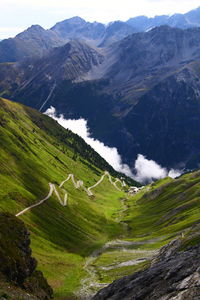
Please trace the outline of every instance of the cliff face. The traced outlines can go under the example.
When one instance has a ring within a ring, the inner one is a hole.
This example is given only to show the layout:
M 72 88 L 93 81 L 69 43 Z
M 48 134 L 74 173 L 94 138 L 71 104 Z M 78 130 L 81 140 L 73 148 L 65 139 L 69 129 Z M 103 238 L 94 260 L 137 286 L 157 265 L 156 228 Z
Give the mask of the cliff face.
M 185 251 L 184 251 L 168 256 L 171 247 L 166 247 L 162 250 L 160 255 L 165 258 L 160 262 L 156 262 L 148 269 L 120 279 L 115 281 L 110 285 L 97 293 L 97 295 L 92 299 L 97 300 L 113 299 L 111 300 L 140 300 L 182 300 L 196 300 L 200 299 L 200 244 Z
M 0 213 L 0 283 L 0 296 L 5 295 L 11 299 L 16 299 L 19 295 L 21 298 L 19 299 L 26 299 L 26 294 L 30 293 L 33 297 L 28 299 L 51 299 L 53 293 L 51 288 L 48 284 L 46 280 L 43 276 L 42 272 L 36 270 L 37 263 L 35 259 L 31 255 L 30 240 L 29 233 L 25 227 L 23 222 L 18 219 L 12 215 L 8 213 Z

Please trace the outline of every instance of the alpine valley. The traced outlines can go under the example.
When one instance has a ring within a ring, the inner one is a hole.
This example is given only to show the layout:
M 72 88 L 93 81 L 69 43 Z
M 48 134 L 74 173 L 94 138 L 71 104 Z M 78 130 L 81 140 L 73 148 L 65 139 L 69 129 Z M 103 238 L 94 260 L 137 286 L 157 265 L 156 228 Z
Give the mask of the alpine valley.
M 142 16 L 131 18 L 127 22 L 117 21 L 105 25 L 97 22 L 90 23 L 77 16 L 63 21 L 46 30 L 35 24 L 15 37 L 0 41 L 0 300 L 87 300 L 91 299 L 98 300 L 200 300 L 200 101 L 200 7 L 185 14 L 166 15 L 149 18 Z M 64 119 L 86 119 L 93 136 L 107 146 L 117 148 L 123 162 L 129 165 L 133 175 L 136 160 L 139 154 L 157 162 L 166 169 L 180 169 L 183 174 L 173 179 L 168 177 L 144 185 L 116 170 L 79 136 L 64 128 L 43 112 L 52 107 Z

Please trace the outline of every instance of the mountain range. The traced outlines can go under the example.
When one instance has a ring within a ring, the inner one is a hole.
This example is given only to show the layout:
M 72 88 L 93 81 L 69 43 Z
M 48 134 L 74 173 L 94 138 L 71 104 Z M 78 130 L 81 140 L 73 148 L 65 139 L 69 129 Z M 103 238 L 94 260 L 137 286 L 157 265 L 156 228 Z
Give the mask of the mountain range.
M 145 16 L 134 17 L 125 22 L 121 21 L 117 21 L 111 22 L 107 25 L 97 22 L 88 22 L 79 17 L 73 17 L 57 23 L 51 28 L 47 30 L 38 25 L 34 25 L 18 35 L 14 38 L 11 38 L 0 41 L 0 62 L 14 62 L 28 57 L 39 56 L 43 55 L 47 51 L 52 48 L 63 45 L 71 40 L 77 39 L 98 47 L 103 48 L 108 46 L 115 42 L 120 40 L 131 34 L 139 32 L 145 32 L 159 26 L 165 25 L 182 29 L 192 28 L 200 26 L 200 7 L 185 14 L 175 14 L 171 16 L 166 15 L 156 16 L 153 18 L 149 18 Z
M 180 29 L 163 25 L 147 32 L 135 33 L 105 48 L 98 48 L 79 40 L 73 40 L 59 47 L 51 48 L 43 57 L 28 58 L 18 63 L 0 63 L 0 91 L 2 96 L 12 99 L 33 107 L 44 112 L 50 106 L 54 106 L 58 114 L 62 114 L 66 118 L 86 118 L 94 137 L 113 147 L 117 147 L 124 161 L 134 168 L 134 163 L 138 154 L 142 154 L 168 168 L 189 169 L 198 168 L 200 155 L 199 153 L 200 141 L 199 131 L 200 125 L 199 113 L 200 109 L 199 94 L 200 28 Z
M 126 22 L 116 21 L 105 25 L 97 22 L 91 23 L 77 17 L 62 21 L 47 30 L 35 24 L 15 37 L 0 41 L 0 299 L 21 300 L 81 300 L 89 299 L 166 300 L 199 300 L 200 278 L 199 274 L 200 226 L 199 218 L 200 198 L 200 32 L 199 22 L 200 8 L 182 15 L 148 17 L 142 16 L 130 19 Z M 86 124 L 78 129 L 85 130 L 87 136 L 101 148 L 108 149 L 112 161 L 118 152 L 121 156 L 120 164 L 127 163 L 133 174 L 133 179 L 118 172 L 78 135 L 59 125 L 58 121 L 65 125 L 68 119 L 81 119 Z M 168 177 L 144 185 L 133 180 L 135 171 L 145 169 L 147 176 L 154 168 L 165 176 L 171 168 L 181 170 L 182 174 L 173 179 Z M 55 115 L 55 120 L 46 115 L 49 108 Z M 149 163 L 144 167 L 141 158 Z

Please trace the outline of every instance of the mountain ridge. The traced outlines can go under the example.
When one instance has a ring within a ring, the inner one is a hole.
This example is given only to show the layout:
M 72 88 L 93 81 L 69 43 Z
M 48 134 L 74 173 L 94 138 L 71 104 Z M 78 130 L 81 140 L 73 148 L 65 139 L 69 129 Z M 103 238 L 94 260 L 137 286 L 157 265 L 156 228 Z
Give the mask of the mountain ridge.
M 39 25 L 34 25 L 23 32 L 18 34 L 15 38 L 11 38 L 0 41 L 0 62 L 13 62 L 21 60 L 28 57 L 38 56 L 42 55 L 51 48 L 63 45 L 71 40 L 78 39 L 82 40 L 91 45 L 101 47 L 106 47 L 110 45 L 114 42 L 118 41 L 133 33 L 149 31 L 151 29 L 157 26 L 166 25 L 183 29 L 195 27 L 199 27 L 200 23 L 198 22 L 200 14 L 200 7 L 185 14 L 175 14 L 171 16 L 155 16 L 154 18 L 150 18 L 143 16 L 134 17 L 125 22 L 117 20 L 106 25 L 98 22 L 88 22 L 77 16 L 65 20 L 57 23 L 49 29 L 45 30 Z M 36 30 L 40 39 L 33 34 Z
M 78 119 L 82 117 L 88 120 L 88 124 L 92 131 L 94 137 L 108 145 L 117 148 L 124 161 L 130 165 L 132 169 L 138 154 L 142 154 L 168 168 L 179 168 L 183 169 L 187 166 L 191 165 L 190 161 L 196 162 L 194 168 L 197 168 L 199 163 L 198 158 L 198 132 L 199 124 L 197 116 L 199 109 L 199 54 L 200 47 L 199 28 L 195 28 L 183 30 L 166 26 L 162 26 L 145 33 L 136 33 L 114 44 L 103 51 L 97 48 L 92 47 L 83 42 L 72 41 L 61 47 L 53 49 L 43 58 L 15 64 L 0 64 L 0 75 L 1 81 L 0 88 L 2 96 L 15 100 L 44 111 L 51 106 L 55 107 L 58 115 L 62 114 L 67 119 L 73 118 Z M 174 135 L 175 131 L 182 138 L 181 128 L 183 128 L 187 138 L 187 142 Z M 155 149 L 156 141 L 159 137 L 160 145 Z M 183 116 L 176 120 L 176 114 Z M 167 145 L 174 145 L 173 150 Z M 105 123 L 101 116 L 105 118 L 107 123 Z M 178 155 L 172 155 L 174 150 Z M 136 133 L 133 128 L 137 128 Z

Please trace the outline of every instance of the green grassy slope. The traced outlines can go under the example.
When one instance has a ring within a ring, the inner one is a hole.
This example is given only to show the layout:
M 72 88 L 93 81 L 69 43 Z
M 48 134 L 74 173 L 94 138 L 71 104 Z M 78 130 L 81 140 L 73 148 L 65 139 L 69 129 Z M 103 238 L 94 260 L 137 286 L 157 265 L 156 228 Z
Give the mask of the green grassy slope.
M 130 239 L 144 241 L 144 247 L 158 247 L 166 243 L 172 239 L 179 237 L 186 243 L 186 236 L 188 245 L 194 243 L 194 237 L 196 242 L 200 241 L 200 232 L 198 228 L 200 224 L 200 171 L 186 174 L 176 179 L 166 178 L 148 186 L 143 191 L 139 193 L 128 203 L 129 209 L 124 221 L 128 224 L 130 231 Z M 151 240 L 151 239 L 156 241 L 153 243 L 145 243 L 145 240 Z
M 103 251 L 92 263 L 97 272 L 99 282 L 105 283 L 148 266 L 150 260 L 142 261 L 134 265 L 120 267 L 120 263 L 131 260 L 151 257 L 160 247 L 177 238 L 181 240 L 181 250 L 200 241 L 200 171 L 186 174 L 176 179 L 166 178 L 147 186 L 136 195 L 128 197 L 126 193 L 116 190 L 106 177 L 104 181 L 93 190 L 95 196 L 90 198 L 83 189 L 75 189 L 71 181 L 66 182 L 63 187 L 68 193 L 68 206 L 64 207 L 60 205 L 54 193 L 45 203 L 28 211 L 20 217 L 25 223 L 31 232 L 31 246 L 33 250 L 33 255 L 39 262 L 38 269 L 42 270 L 55 291 L 55 299 L 73 299 L 73 293 L 78 290 L 82 279 L 87 276 L 84 266 L 89 256 L 95 249 L 99 249 L 108 241 L 114 241 L 118 238 L 122 243 L 122 248 L 114 244 Z M 49 182 L 54 183 L 60 194 L 64 198 L 64 192 L 59 187 L 60 183 L 67 178 L 68 174 L 74 173 L 76 181 L 82 179 L 86 187 L 93 186 L 107 169 L 113 177 L 121 177 L 113 169 L 80 138 L 69 131 L 64 129 L 50 118 L 24 106 L 0 98 L 0 210 L 10 212 L 14 214 L 44 198 L 49 193 Z M 116 264 L 116 268 L 106 270 L 101 267 L 107 267 Z M 129 184 L 136 185 L 131 179 L 126 178 Z
M 69 131 L 64 129 L 50 118 L 24 106 L 0 98 L 0 210 L 10 212 L 14 214 L 44 198 L 49 193 L 49 182 L 54 183 L 60 194 L 64 196 L 59 184 L 71 173 L 75 174 L 75 180 L 82 179 L 87 187 L 91 186 L 98 181 L 105 170 L 109 171 L 112 175 L 120 177 L 97 153 L 80 138 Z M 63 186 L 68 193 L 68 207 L 61 206 L 54 194 L 44 203 L 20 216 L 28 227 L 31 233 L 31 245 L 33 252 L 39 263 L 38 268 L 42 270 L 55 291 L 57 297 L 71 295 L 78 287 L 81 279 L 85 274 L 82 267 L 86 256 L 108 240 L 120 235 L 123 231 L 122 226 L 116 222 L 116 212 L 121 209 L 120 197 L 124 197 L 124 192 L 117 191 L 110 183 L 106 177 L 102 184 L 94 189 L 95 197 L 90 197 L 81 189 L 74 189 L 72 183 L 68 181 Z
M 177 241 L 175 251 L 180 251 L 185 249 L 200 242 L 200 171 L 190 173 L 186 174 L 176 179 L 166 178 L 158 181 L 147 186 L 134 196 L 126 198 L 125 203 L 127 208 L 123 213 L 123 217 L 121 221 L 125 224 L 126 231 L 121 248 L 120 245 L 110 247 L 97 257 L 93 263 L 94 268 L 98 274 L 99 282 L 104 283 L 110 283 L 114 280 L 127 275 L 132 274 L 137 271 L 148 267 L 152 258 L 158 254 L 160 248 L 173 240 Z M 134 261 L 128 265 L 124 265 L 121 263 Z

